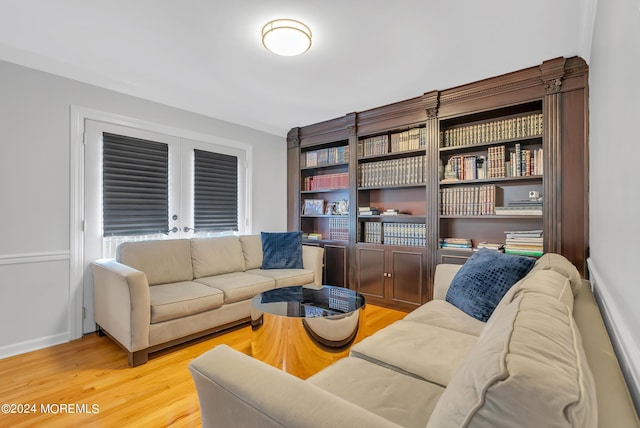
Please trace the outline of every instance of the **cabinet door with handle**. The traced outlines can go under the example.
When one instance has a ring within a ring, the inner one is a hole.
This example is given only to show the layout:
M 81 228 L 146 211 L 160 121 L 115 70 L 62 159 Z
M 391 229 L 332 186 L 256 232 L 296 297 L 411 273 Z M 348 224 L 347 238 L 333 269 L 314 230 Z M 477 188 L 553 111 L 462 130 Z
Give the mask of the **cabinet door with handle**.
M 387 280 L 391 282 L 391 300 L 396 304 L 410 307 L 417 307 L 421 305 L 425 284 L 425 261 L 424 250 L 420 250 L 403 248 L 390 248 L 388 251 L 388 258 L 387 263 L 389 275 Z
M 357 245 L 357 278 L 356 291 L 362 294 L 367 298 L 373 298 L 373 301 L 386 299 L 385 286 L 386 273 L 385 268 L 385 249 L 379 246 L 373 246 Z

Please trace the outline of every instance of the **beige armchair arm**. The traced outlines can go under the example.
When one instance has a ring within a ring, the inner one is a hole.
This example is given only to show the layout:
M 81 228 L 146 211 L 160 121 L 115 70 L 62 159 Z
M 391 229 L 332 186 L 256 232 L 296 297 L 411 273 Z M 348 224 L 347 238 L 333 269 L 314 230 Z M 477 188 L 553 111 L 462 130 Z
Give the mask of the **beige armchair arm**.
M 146 275 L 142 272 L 112 260 L 102 259 L 92 263 L 95 320 L 97 324 L 131 353 L 148 348 L 149 344 L 150 312 L 150 294 Z
M 445 300 L 446 294 L 449 287 L 453 278 L 458 271 L 463 265 L 447 264 L 437 264 L 434 279 L 434 294 L 433 298 L 440 300 Z
M 303 265 L 304 269 L 306 269 L 314 271 L 314 285 L 322 285 L 323 272 L 323 268 L 324 248 L 316 246 L 306 245 L 302 246 Z
M 399 426 L 383 418 L 301 379 L 252 358 L 225 345 L 221 345 L 201 355 L 190 363 L 189 368 L 195 383 L 200 403 L 202 427 L 296 427 L 303 428 L 326 427 L 351 427 L 355 428 L 397 427 Z

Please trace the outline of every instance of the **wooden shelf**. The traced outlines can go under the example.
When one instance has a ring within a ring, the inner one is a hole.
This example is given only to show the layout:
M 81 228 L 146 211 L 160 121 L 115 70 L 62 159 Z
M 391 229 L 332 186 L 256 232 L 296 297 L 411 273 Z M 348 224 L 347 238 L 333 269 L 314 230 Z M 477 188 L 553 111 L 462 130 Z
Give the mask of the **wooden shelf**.
M 299 192 L 302 194 L 306 194 L 325 193 L 344 192 L 350 190 L 347 188 L 336 188 L 338 189 L 334 189 L 314 190 L 303 190 Z
M 315 166 L 301 167 L 301 171 L 318 170 L 329 169 L 327 168 L 343 167 L 347 166 L 348 168 L 349 163 L 347 162 L 343 162 L 345 163 L 338 163 L 322 165 Z

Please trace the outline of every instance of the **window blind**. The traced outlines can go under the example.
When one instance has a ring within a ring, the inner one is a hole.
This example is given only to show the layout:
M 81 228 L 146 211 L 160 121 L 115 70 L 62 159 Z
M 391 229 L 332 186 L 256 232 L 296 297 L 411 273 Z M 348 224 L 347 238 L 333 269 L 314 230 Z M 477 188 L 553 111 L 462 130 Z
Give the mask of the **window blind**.
M 194 227 L 196 232 L 238 231 L 238 159 L 234 156 L 199 150 L 194 150 Z
M 108 133 L 103 133 L 103 237 L 116 236 L 168 233 L 168 145 L 156 142 Z

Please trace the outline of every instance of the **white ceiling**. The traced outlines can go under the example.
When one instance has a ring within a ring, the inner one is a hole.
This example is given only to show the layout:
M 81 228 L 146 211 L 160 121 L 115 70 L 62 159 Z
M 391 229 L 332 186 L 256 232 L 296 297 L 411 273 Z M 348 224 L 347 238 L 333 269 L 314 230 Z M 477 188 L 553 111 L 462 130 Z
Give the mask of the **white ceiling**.
M 224 0 L 0 0 L 0 59 L 283 136 L 291 127 L 302 126 L 421 95 L 430 90 L 447 88 L 531 66 L 555 57 L 579 55 L 585 0 L 540 0 L 533 2 L 506 0 Z M 263 49 L 259 31 L 268 20 L 284 17 L 302 20 L 313 30 L 313 45 L 309 51 L 299 57 L 279 57 Z

